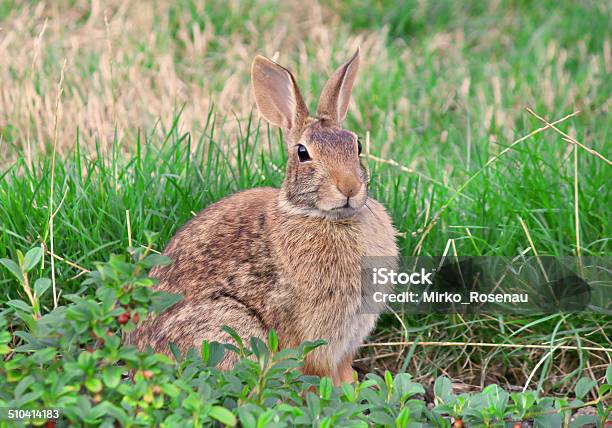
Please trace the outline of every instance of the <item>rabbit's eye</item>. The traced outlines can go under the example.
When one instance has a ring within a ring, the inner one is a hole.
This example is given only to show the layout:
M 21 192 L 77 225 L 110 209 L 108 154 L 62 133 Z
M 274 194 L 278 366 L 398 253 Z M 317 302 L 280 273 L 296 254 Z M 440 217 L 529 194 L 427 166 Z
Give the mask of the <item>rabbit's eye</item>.
M 360 140 L 358 139 L 357 143 L 358 151 L 358 155 L 361 155 L 362 151 L 362 145 Z
M 297 151 L 300 162 L 304 162 L 309 160 L 311 159 L 307 150 L 305 146 L 300 144 L 299 146 L 298 144 L 298 149 Z

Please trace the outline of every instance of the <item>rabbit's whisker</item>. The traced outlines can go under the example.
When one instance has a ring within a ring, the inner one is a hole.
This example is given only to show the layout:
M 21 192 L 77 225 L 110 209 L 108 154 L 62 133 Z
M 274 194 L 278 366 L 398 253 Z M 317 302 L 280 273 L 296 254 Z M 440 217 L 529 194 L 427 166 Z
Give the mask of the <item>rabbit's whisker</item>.
M 368 204 L 369 203 L 367 203 L 369 199 L 365 201 L 364 205 L 376 218 L 380 218 L 379 217 L 371 208 Z
M 307 191 L 299 193 L 298 193 L 294 196 L 300 196 L 307 195 L 311 194 L 318 193 L 318 190 L 315 190 L 311 191 Z

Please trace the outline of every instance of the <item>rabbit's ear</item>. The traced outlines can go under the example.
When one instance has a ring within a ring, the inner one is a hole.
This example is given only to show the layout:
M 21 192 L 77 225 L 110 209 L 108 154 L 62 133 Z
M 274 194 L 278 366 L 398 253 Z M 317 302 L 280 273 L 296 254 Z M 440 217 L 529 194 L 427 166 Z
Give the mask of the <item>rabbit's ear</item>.
M 292 130 L 299 126 L 308 115 L 308 110 L 302 98 L 294 78 L 288 70 L 274 62 L 262 56 L 258 55 L 253 61 L 251 71 L 252 82 L 256 103 L 262 115 L 268 122 L 285 130 Z
M 346 116 L 350 99 L 352 89 L 357 73 L 359 66 L 359 47 L 349 60 L 337 69 L 327 82 L 322 91 L 317 109 L 317 116 L 331 121 L 338 124 L 342 123 Z

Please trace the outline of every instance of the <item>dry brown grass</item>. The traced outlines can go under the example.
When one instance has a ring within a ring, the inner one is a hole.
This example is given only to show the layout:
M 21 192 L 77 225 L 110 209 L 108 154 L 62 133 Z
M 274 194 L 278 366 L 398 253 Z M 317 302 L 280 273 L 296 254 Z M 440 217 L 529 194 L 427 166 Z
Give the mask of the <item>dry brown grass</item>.
M 428 34 L 417 50 L 409 40 L 395 40 L 391 51 L 385 28 L 351 31 L 338 2 L 268 2 L 244 2 L 232 0 L 223 3 L 222 18 L 209 15 L 200 7 L 195 14 L 205 25 L 195 25 L 191 11 L 168 0 L 157 2 L 117 0 L 61 1 L 19 5 L 0 24 L 0 58 L 10 59 L 0 62 L 0 126 L 5 138 L 24 150 L 27 157 L 47 150 L 54 133 L 55 88 L 63 61 L 67 63 L 58 132 L 58 151 L 64 152 L 75 144 L 77 131 L 87 147 L 98 140 L 103 149 L 113 141 L 116 128 L 121 143 L 129 149 L 139 129 L 150 134 L 158 120 L 162 125 L 154 129 L 161 135 L 181 109 L 180 131 L 199 131 L 213 104 L 220 119 L 216 126 L 225 128 L 230 136 L 238 130 L 235 117 L 246 118 L 255 110 L 248 77 L 250 61 L 257 52 L 274 58 L 292 69 L 312 106 L 323 78 L 358 46 L 362 46 L 362 70 L 350 116 L 362 129 L 380 133 L 380 127 L 385 127 L 384 138 L 376 138 L 376 153 L 387 158 L 394 140 L 415 134 L 415 123 L 436 133 L 443 148 L 453 130 L 439 124 L 441 117 L 458 108 L 472 115 L 474 133 L 466 136 L 468 147 L 475 141 L 489 142 L 493 153 L 498 150 L 497 141 L 516 139 L 515 125 L 524 115 L 523 106 L 543 103 L 548 112 L 582 110 L 584 105 L 597 105 L 598 113 L 609 111 L 612 97 L 602 104 L 595 102 L 598 88 L 605 87 L 604 74 L 611 72 L 609 41 L 598 56 L 588 54 L 584 40 L 577 41 L 575 56 L 592 66 L 581 86 L 593 89 L 587 92 L 573 85 L 567 66 L 570 53 L 552 39 L 543 55 L 539 85 L 527 84 L 519 78 L 502 78 L 508 66 L 502 57 L 484 65 L 488 75 L 476 81 L 470 71 L 470 57 L 464 50 L 472 41 L 461 27 Z M 518 25 L 516 15 L 506 14 L 498 24 L 490 26 L 474 48 L 474 52 L 489 50 L 494 43 L 513 45 L 501 29 Z M 388 99 L 371 104 L 385 76 L 405 75 L 404 87 L 383 96 Z M 419 90 L 422 81 L 440 79 L 426 91 Z M 413 156 L 409 169 L 417 168 L 420 156 Z
M 246 21 L 239 31 L 231 33 L 215 33 L 215 25 L 207 25 L 204 31 L 189 25 L 189 12 L 185 10 L 170 23 L 171 2 L 113 1 L 107 2 L 82 0 L 70 8 L 67 1 L 45 2 L 19 8 L 5 19 L 0 30 L 0 57 L 11 59 L 0 63 L 0 129 L 9 129 L 12 139 L 28 153 L 44 151 L 53 138 L 56 85 L 63 60 L 67 61 L 58 132 L 58 150 L 64 151 L 75 143 L 77 128 L 82 142 L 91 145 L 97 138 L 103 148 L 112 142 L 116 126 L 119 137 L 134 136 L 138 128 L 150 131 L 157 121 L 169 127 L 177 112 L 182 108 L 181 122 L 183 130 L 199 130 L 214 101 L 216 112 L 229 119 L 222 126 L 237 128 L 233 115 L 243 119 L 252 112 L 254 105 L 248 84 L 249 64 L 256 52 L 271 56 L 283 52 L 277 60 L 297 71 L 299 81 L 304 82 L 312 71 L 326 75 L 346 54 L 360 45 L 363 50 L 380 60 L 385 48 L 383 35 L 349 36 L 340 26 L 337 17 L 325 13 L 319 5 L 308 6 L 296 1 L 285 5 L 277 18 L 265 23 L 268 28 L 258 28 L 258 22 Z M 345 52 L 337 52 L 336 43 L 331 41 L 332 28 L 339 29 Z M 179 23 L 175 40 L 162 40 L 175 22 Z M 244 13 L 239 1 L 233 0 L 228 3 L 236 14 Z M 286 58 L 286 52 L 297 53 L 293 59 Z

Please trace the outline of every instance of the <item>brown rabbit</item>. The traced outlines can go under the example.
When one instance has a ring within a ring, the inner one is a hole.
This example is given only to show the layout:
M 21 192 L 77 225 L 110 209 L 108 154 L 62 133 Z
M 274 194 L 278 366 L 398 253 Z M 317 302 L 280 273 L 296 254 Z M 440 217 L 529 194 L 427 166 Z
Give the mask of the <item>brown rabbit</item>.
M 288 155 L 286 175 L 281 189 L 261 188 L 244 191 L 221 200 L 202 211 L 175 235 L 163 252 L 173 260 L 169 266 L 155 268 L 151 274 L 159 280 L 158 289 L 183 294 L 183 300 L 159 316 L 148 320 L 126 340 L 142 349 L 151 346 L 155 351 L 168 353 L 168 342 L 173 342 L 183 351 L 201 345 L 202 340 L 232 342 L 231 337 L 220 328 L 227 324 L 245 338 L 253 336 L 265 338 L 269 329 L 277 330 L 280 347 L 294 347 L 306 340 L 324 339 L 329 343 L 308 355 L 303 369 L 304 373 L 332 377 L 335 383 L 352 381 L 352 360 L 359 346 L 375 325 L 378 314 L 361 314 L 361 261 L 364 256 L 396 257 L 395 230 L 383 206 L 367 195 L 368 174 L 360 159 L 361 146 L 355 134 L 342 128 L 359 64 L 359 50 L 333 74 L 323 89 L 315 117 L 310 116 L 293 76 L 289 71 L 265 57 L 257 56 L 252 63 L 252 82 L 257 105 L 265 120 L 282 129 Z M 236 356 L 230 352 L 219 365 L 225 370 L 236 362 Z

